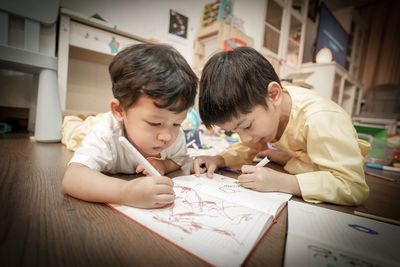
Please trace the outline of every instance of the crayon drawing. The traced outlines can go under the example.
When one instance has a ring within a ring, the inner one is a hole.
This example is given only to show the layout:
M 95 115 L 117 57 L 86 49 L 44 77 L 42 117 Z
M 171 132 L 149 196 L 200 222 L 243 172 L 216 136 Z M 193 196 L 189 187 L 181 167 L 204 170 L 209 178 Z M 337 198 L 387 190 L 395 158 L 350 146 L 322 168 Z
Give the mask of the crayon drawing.
M 291 196 L 286 194 L 266 193 L 255 192 L 242 187 L 236 179 L 214 174 L 213 179 L 209 179 L 204 174 L 197 178 L 193 175 L 173 178 L 174 186 L 175 200 L 172 205 L 158 209 L 142 209 L 119 205 L 110 204 L 110 206 L 147 228 L 180 247 L 213 265 L 220 266 L 240 266 L 265 231 L 271 224 L 275 215 L 284 205 Z
M 175 190 L 178 191 L 176 195 L 175 203 L 171 206 L 167 208 L 168 212 L 161 214 L 158 212 L 154 212 L 153 219 L 157 221 L 181 230 L 185 234 L 192 234 L 195 232 L 211 232 L 218 235 L 222 235 L 230 238 L 240 245 L 244 244 L 236 238 L 236 233 L 231 230 L 226 230 L 221 226 L 228 224 L 239 225 L 248 221 L 252 220 L 255 214 L 241 211 L 241 206 L 223 201 L 207 200 L 194 189 L 186 187 L 175 186 Z M 208 219 L 219 220 L 222 222 L 220 227 L 210 223 Z

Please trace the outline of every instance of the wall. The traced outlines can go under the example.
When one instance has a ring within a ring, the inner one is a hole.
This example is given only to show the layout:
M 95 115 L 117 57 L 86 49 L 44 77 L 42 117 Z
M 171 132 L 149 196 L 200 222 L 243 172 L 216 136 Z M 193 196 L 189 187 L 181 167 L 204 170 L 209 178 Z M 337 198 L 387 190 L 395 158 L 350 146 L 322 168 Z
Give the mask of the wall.
M 9 107 L 30 108 L 30 102 L 32 98 L 33 85 L 34 81 L 33 78 L 33 74 L 26 74 L 21 72 L 3 69 L 0 69 L 0 80 L 1 84 L 0 97 L 0 106 Z
M 193 61 L 194 40 L 199 29 L 204 5 L 214 2 L 214 0 L 154 0 L 150 1 L 144 0 L 118 0 L 114 1 L 104 0 L 61 0 L 61 6 L 88 16 L 91 16 L 97 13 L 111 24 L 115 25 L 122 30 L 147 39 L 156 39 L 160 42 L 164 43 L 168 43 L 175 47 L 187 60 L 191 65 Z M 234 15 L 244 21 L 243 30 L 245 33 L 254 39 L 254 48 L 261 49 L 263 41 L 265 12 L 267 0 L 234 0 Z M 188 33 L 187 39 L 182 38 L 168 33 L 169 21 L 169 12 L 170 8 L 189 18 Z M 307 25 L 306 42 L 304 54 L 304 61 L 312 61 L 313 46 L 317 25 L 309 20 Z M 71 93 L 78 92 L 81 85 L 77 85 L 69 76 L 68 84 L 72 86 Z M 84 76 L 88 79 L 96 79 L 99 77 L 93 74 L 93 77 L 89 76 Z M 74 67 L 70 71 L 73 77 L 80 78 L 74 74 Z M 104 71 L 101 72 L 107 73 L 103 66 L 96 66 Z M 72 61 L 72 64 L 76 65 L 80 62 Z M 72 105 L 69 109 L 75 109 Z M 102 86 L 108 86 L 108 83 Z M 99 102 L 103 103 L 104 99 Z M 108 78 L 108 75 L 103 76 Z
M 97 13 L 109 23 L 116 26 L 121 30 L 128 32 L 146 39 L 155 39 L 162 43 L 167 43 L 175 47 L 186 59 L 192 66 L 194 50 L 194 41 L 200 26 L 203 9 L 206 4 L 214 2 L 214 0 L 171 0 L 167 1 L 159 0 L 150 1 L 136 0 L 130 1 L 118 0 L 113 2 L 102 0 L 97 1 L 85 0 L 62 0 L 61 6 L 84 15 L 91 16 Z M 67 86 L 68 90 L 66 111 L 68 114 L 102 112 L 108 110 L 108 103 L 111 96 L 111 92 L 107 65 L 90 62 L 86 62 L 70 48 L 70 57 Z M 254 39 L 256 48 L 261 48 L 262 44 L 264 29 L 263 29 L 266 4 L 266 0 L 235 0 L 234 5 L 234 15 L 244 21 L 243 31 Z M 189 18 L 188 33 L 187 40 L 168 33 L 170 8 Z M 100 82 L 98 77 L 102 77 Z
M 191 65 L 193 56 L 193 46 L 196 35 L 200 25 L 202 13 L 204 6 L 209 3 L 216 2 L 213 0 L 172 0 L 168 1 L 158 0 L 149 1 L 143 0 L 118 0 L 114 1 L 104 0 L 61 0 L 61 6 L 86 15 L 91 16 L 97 13 L 111 24 L 115 24 L 120 29 L 147 39 L 154 38 L 160 42 L 172 44 L 186 59 Z M 264 29 L 263 29 L 266 4 L 266 0 L 234 0 L 234 15 L 238 17 L 244 21 L 244 32 L 255 40 L 255 48 L 261 48 Z M 168 33 L 169 21 L 169 9 L 174 10 L 189 18 L 188 33 L 187 39 L 175 36 Z
M 153 38 L 163 43 L 168 43 L 173 46 L 191 63 L 193 51 L 193 41 L 200 23 L 202 10 L 205 4 L 213 2 L 209 0 L 180 0 L 168 1 L 156 0 L 152 1 L 140 0 L 119 0 L 115 1 L 103 0 L 93 1 L 95 0 L 61 0 L 61 6 L 86 15 L 91 16 L 97 13 L 109 23 L 116 25 L 120 29 L 147 39 Z M 188 25 L 188 34 L 187 39 L 182 38 L 168 33 L 169 25 L 169 10 L 171 9 L 189 18 Z
M 254 39 L 254 47 L 259 50 L 261 49 L 263 43 L 264 29 L 264 25 L 266 10 L 266 6 L 267 0 L 235 0 L 233 12 L 235 16 L 236 16 L 244 21 L 244 33 L 248 35 Z

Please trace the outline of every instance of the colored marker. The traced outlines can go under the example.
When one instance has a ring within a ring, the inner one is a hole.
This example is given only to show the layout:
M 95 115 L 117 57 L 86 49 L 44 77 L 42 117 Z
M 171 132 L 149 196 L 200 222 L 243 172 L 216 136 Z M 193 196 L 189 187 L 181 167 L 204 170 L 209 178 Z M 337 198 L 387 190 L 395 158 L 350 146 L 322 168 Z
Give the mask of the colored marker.
M 393 167 L 389 166 L 386 166 L 378 164 L 372 164 L 370 163 L 366 165 L 369 168 L 380 169 L 380 170 L 396 172 L 400 172 L 400 168 Z

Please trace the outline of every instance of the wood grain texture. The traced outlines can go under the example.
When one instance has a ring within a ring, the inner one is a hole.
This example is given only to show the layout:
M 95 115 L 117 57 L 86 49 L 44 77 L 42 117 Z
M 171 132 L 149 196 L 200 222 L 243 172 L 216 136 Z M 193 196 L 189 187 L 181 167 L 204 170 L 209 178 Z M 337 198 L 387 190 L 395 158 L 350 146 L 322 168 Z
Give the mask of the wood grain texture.
M 26 135 L 0 135 L 0 252 L 1 266 L 203 266 L 207 264 L 120 214 L 103 204 L 85 202 L 63 194 L 61 190 L 61 183 L 67 164 L 73 153 L 69 151 L 60 143 L 52 144 L 35 143 Z M 245 263 L 244 266 L 280 266 L 282 263 L 287 221 L 286 209 Z M 122 179 L 130 179 L 135 176 L 122 175 Z
M 353 214 L 354 210 L 361 211 L 359 212 L 367 213 L 382 217 L 388 218 L 399 221 L 400 219 L 400 174 L 395 182 L 385 180 L 372 176 L 366 175 L 366 181 L 370 189 L 370 193 L 368 199 L 362 204 L 358 206 L 354 207 L 347 207 L 324 203 L 318 205 L 323 207 L 344 212 Z
M 27 135 L 0 135 L 0 254 L 1 266 L 203 266 L 207 264 L 146 229 L 103 204 L 85 202 L 63 194 L 61 190 L 61 183 L 67 164 L 73 153 L 60 144 L 44 144 L 31 141 Z M 355 210 L 393 219 L 400 220 L 400 183 L 367 176 L 367 181 L 371 190 L 369 198 L 363 205 L 356 207 L 346 207 L 328 204 L 320 204 L 320 206 L 349 213 Z M 277 221 L 245 262 L 243 266 L 282 266 L 287 228 L 287 208 L 282 211 Z M 131 179 L 135 177 L 131 175 L 118 175 L 122 179 Z M 268 164 L 279 171 L 279 165 Z M 231 173 L 221 173 L 233 177 Z M 177 172 L 171 176 L 182 175 Z M 298 198 L 292 198 L 298 201 L 303 201 Z

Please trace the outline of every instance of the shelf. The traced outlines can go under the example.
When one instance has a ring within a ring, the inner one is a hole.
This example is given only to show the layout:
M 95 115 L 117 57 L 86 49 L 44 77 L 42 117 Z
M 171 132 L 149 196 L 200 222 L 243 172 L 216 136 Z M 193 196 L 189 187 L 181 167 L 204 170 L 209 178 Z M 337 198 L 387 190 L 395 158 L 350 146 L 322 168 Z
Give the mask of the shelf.
M 340 105 L 349 115 L 358 110 L 353 107 L 359 104 L 359 85 L 348 77 L 348 73 L 339 65 L 333 62 L 331 63 L 324 63 L 320 64 L 316 63 L 306 63 L 301 65 L 299 69 L 300 73 L 313 73 L 305 78 L 304 82 L 313 86 L 313 90 L 323 97 L 328 98 Z M 286 73 L 287 76 L 290 73 Z
M 124 48 L 133 44 L 148 42 L 144 39 L 118 29 L 116 25 L 111 25 L 102 21 L 88 17 L 82 15 L 62 8 L 60 18 L 58 42 L 58 82 L 60 89 L 60 101 L 64 114 L 92 114 L 109 111 L 109 102 L 112 97 L 112 87 L 108 70 L 108 67 L 115 55 Z
M 69 50 L 69 54 L 70 58 L 78 59 L 79 60 L 86 61 L 99 64 L 108 65 L 110 64 L 114 56 L 107 54 L 101 53 L 87 49 L 82 48 L 73 46 L 70 46 Z
M 210 25 L 201 29 L 198 34 L 195 40 L 194 59 L 193 68 L 196 74 L 200 76 L 200 74 L 205 62 L 209 57 L 211 55 L 217 51 L 222 51 L 230 49 L 228 40 L 236 39 L 236 40 L 240 41 L 238 46 L 253 46 L 254 40 L 245 34 L 239 29 L 233 26 L 222 21 L 216 21 Z

